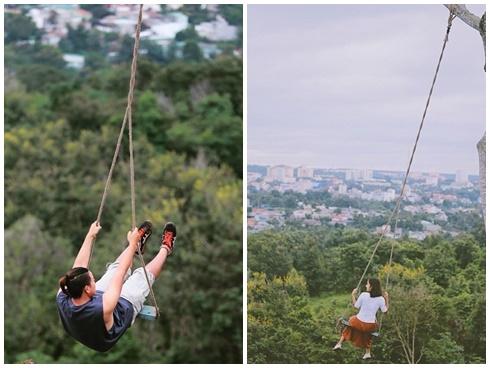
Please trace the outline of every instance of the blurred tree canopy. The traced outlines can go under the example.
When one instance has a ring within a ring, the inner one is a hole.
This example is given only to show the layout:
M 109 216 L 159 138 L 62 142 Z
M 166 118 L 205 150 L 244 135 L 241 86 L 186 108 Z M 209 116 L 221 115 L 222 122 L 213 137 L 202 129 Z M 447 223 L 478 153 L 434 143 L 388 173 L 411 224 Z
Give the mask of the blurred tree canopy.
M 23 14 L 6 13 L 4 20 L 5 21 L 4 28 L 4 39 L 5 43 L 20 41 L 27 41 L 37 39 L 39 39 L 42 33 L 35 25 L 31 18 Z
M 133 112 L 137 211 L 138 220 L 150 219 L 157 228 L 171 220 L 178 226 L 177 248 L 154 287 L 162 316 L 157 322 L 137 321 L 111 351 L 102 355 L 82 346 L 65 333 L 57 315 L 55 299 L 59 277 L 69 269 L 90 224 L 96 215 L 126 104 L 130 65 L 126 54 L 120 51 L 118 64 L 103 57 L 99 40 L 81 28 L 71 29 L 62 47 L 66 51 L 85 48 L 92 53 L 82 70 L 67 69 L 60 50 L 50 46 L 13 42 L 35 37 L 29 28 L 16 30 L 12 25 L 5 48 L 5 343 L 5 362 L 14 363 L 30 359 L 38 363 L 241 363 L 242 356 L 242 61 L 232 57 L 189 63 L 181 61 L 169 62 L 152 42 L 141 43 L 147 51 L 139 60 Z M 102 232 L 96 243 L 91 268 L 97 278 L 103 274 L 106 263 L 115 259 L 123 247 L 125 235 L 130 225 L 129 162 L 126 136 L 102 218 Z M 158 250 L 159 236 L 154 236 L 149 246 L 148 259 Z M 89 11 L 100 16 L 101 9 L 94 5 L 86 5 Z M 26 20 L 8 18 L 7 26 Z

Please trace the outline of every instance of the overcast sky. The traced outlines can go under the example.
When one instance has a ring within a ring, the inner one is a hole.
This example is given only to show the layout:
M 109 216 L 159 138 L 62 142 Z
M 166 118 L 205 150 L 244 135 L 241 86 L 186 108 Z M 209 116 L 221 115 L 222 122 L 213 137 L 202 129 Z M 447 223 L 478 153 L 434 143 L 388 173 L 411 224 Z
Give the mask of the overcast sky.
M 248 9 L 248 163 L 302 165 L 323 168 L 366 168 L 405 171 L 440 52 L 449 12 L 441 5 L 251 5 Z M 478 33 L 456 18 L 452 29 L 413 165 L 413 171 L 450 172 L 461 170 L 471 173 L 479 172 L 476 144 L 485 130 L 485 81 L 483 44 Z M 484 11 L 484 5 L 469 5 L 469 9 L 480 17 Z

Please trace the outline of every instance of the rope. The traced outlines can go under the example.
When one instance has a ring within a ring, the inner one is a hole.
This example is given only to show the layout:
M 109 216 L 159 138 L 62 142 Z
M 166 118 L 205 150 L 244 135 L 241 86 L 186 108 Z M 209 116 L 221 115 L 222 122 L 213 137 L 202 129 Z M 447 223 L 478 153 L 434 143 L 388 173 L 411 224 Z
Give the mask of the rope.
M 131 102 L 128 95 L 128 108 L 129 106 L 128 123 L 129 149 L 130 155 L 130 176 L 131 198 L 131 213 L 132 229 L 136 228 L 136 213 L 135 186 L 134 163 L 132 129 L 131 104 L 132 100 L 132 95 L 131 97 Z M 156 311 L 156 317 L 158 318 L 160 314 L 156 299 L 147 272 L 143 256 L 138 246 L 137 254 L 142 266 L 150 292 L 152 303 L 155 307 Z M 137 55 L 139 47 L 139 37 L 141 29 L 142 11 L 143 5 L 140 5 L 139 16 L 136 31 L 136 38 L 133 53 L 133 61 L 132 70 L 136 71 L 137 61 Z M 134 80 L 132 80 L 133 84 L 134 87 Z
M 129 111 L 128 118 L 129 151 L 130 155 L 130 176 L 131 198 L 132 227 L 134 229 L 136 226 L 135 193 L 134 165 L 133 147 L 132 132 L 132 104 L 135 81 L 135 77 L 137 68 L 137 59 L 139 47 L 139 40 L 141 28 L 142 16 L 142 9 L 143 5 L 140 5 L 135 41 L 133 52 L 133 57 L 131 69 L 130 92 L 128 95 L 128 107 Z
M 134 97 L 134 92 L 136 76 L 138 52 L 139 48 L 142 19 L 142 11 L 143 5 L 140 5 L 138 19 L 136 27 L 135 41 L 133 51 L 133 55 L 131 67 L 131 73 L 127 101 L 127 105 L 124 116 L 113 157 L 105 185 L 104 190 L 98 212 L 96 221 L 100 222 L 102 214 L 110 187 L 114 170 L 120 150 L 123 135 L 127 122 L 128 124 L 129 145 L 130 157 L 130 176 L 131 198 L 131 217 L 132 229 L 136 228 L 136 216 L 134 166 L 133 144 L 132 133 L 132 105 Z M 156 317 L 160 315 L 159 310 L 153 290 L 147 272 L 144 260 L 139 248 L 137 253 L 142 264 L 146 280 L 149 287 L 152 300 L 156 310 Z M 93 252 L 93 247 L 95 243 L 95 238 L 91 244 L 88 265 L 90 264 Z
M 138 53 L 137 51 L 139 47 L 142 13 L 142 5 L 140 5 L 140 11 L 136 28 L 135 42 L 133 52 L 129 90 L 127 100 L 127 105 L 117 142 L 115 150 L 105 185 L 96 220 L 97 223 L 100 223 L 102 214 L 111 183 L 114 169 L 119 155 L 122 139 L 128 118 L 131 119 L 131 106 L 133 101 L 134 93 L 136 70 Z M 93 251 L 93 247 L 95 243 L 95 239 L 93 239 L 90 249 L 90 253 L 87 267 L 89 266 L 92 258 Z
M 456 16 L 454 14 L 452 10 L 450 10 L 446 32 L 443 44 L 433 79 L 420 124 L 418 130 L 411 154 L 402 185 L 400 194 L 397 200 L 396 205 L 390 215 L 387 223 L 384 227 L 370 257 L 356 288 L 358 292 L 362 282 L 381 242 L 385 235 L 389 226 L 394 218 L 396 217 L 395 230 L 397 226 L 400 207 L 405 191 L 406 185 L 413 161 L 425 119 L 431 99 L 445 49 L 447 44 L 452 23 Z M 394 243 L 393 243 L 390 255 L 389 264 L 391 266 L 393 257 Z M 389 280 L 389 273 L 388 271 L 386 283 L 388 284 Z M 379 329 L 381 331 L 381 323 Z

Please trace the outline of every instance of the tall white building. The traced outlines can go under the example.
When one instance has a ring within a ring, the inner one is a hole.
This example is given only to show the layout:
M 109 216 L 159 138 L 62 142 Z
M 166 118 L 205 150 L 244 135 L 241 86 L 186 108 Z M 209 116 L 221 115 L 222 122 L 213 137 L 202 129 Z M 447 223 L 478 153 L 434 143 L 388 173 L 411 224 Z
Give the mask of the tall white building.
M 456 171 L 455 184 L 463 185 L 468 184 L 468 174 L 465 172 L 461 170 Z
M 267 171 L 267 175 L 269 179 L 283 181 L 286 179 L 289 179 L 294 178 L 294 168 L 289 166 L 283 165 L 276 165 L 278 166 L 274 166 L 268 167 Z
M 369 169 L 361 169 L 363 170 L 355 169 L 349 169 L 345 171 L 345 180 L 355 180 L 353 181 L 362 180 L 369 180 L 373 178 L 373 170 Z
M 369 169 L 365 169 L 361 170 L 361 179 L 364 180 L 368 180 L 373 178 L 373 170 Z
M 313 178 L 314 176 L 314 169 L 303 166 L 301 166 L 297 168 L 297 177 L 300 178 Z
M 360 170 L 350 169 L 349 169 L 345 171 L 345 180 L 351 181 L 352 180 L 358 180 L 362 177 L 361 176 Z
M 343 195 L 347 194 L 347 186 L 344 184 L 339 184 L 338 189 L 338 193 Z
M 439 174 L 435 173 L 429 173 L 425 178 L 425 184 L 428 185 L 433 186 L 437 186 L 439 182 Z
M 384 191 L 383 201 L 388 201 L 386 202 L 393 201 L 394 201 L 396 197 L 396 193 L 395 190 L 390 188 L 385 193 Z

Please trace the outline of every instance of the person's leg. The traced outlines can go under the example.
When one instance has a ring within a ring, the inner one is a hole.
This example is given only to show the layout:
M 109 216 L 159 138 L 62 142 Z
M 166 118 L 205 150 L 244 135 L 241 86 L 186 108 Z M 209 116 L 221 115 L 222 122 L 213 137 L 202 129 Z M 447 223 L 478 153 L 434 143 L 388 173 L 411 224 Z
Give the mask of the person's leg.
M 125 299 L 129 301 L 133 306 L 134 313 L 133 314 L 133 324 L 138 314 L 142 309 L 144 305 L 146 298 L 150 292 L 150 285 L 153 285 L 155 278 L 152 272 L 146 271 L 146 276 L 143 267 L 138 267 L 132 274 L 124 283 L 122 287 L 120 296 Z
M 173 251 L 174 247 L 174 243 L 176 236 L 176 226 L 170 222 L 165 224 L 162 235 L 162 239 L 160 249 L 157 255 L 146 266 L 146 270 L 152 273 L 155 279 L 159 276 L 162 270 L 168 256 Z
M 96 282 L 96 290 L 103 291 L 107 290 L 107 288 L 112 280 L 113 277 L 119 264 L 120 259 L 122 254 L 125 251 L 123 251 L 114 262 L 106 264 L 106 271 L 102 277 Z M 131 263 L 130 267 L 124 277 L 124 281 L 125 279 L 126 281 L 131 274 L 131 271 L 132 263 Z
M 345 339 L 343 334 L 342 334 L 339 340 L 335 346 L 334 346 L 333 350 L 336 350 L 341 348 L 342 347 L 342 343 L 343 343 Z
M 341 349 L 342 345 L 343 342 L 350 339 L 351 333 L 352 333 L 351 326 L 347 325 L 342 329 L 341 336 L 339 340 L 335 346 L 334 346 L 333 350 L 336 350 Z M 349 322 L 350 324 L 350 320 L 349 318 Z
M 146 270 L 152 273 L 155 279 L 159 276 L 167 259 L 168 253 L 167 249 L 162 247 L 159 252 L 146 266 Z
M 369 347 L 368 346 L 365 350 L 365 355 L 364 353 L 363 359 L 367 359 L 371 358 L 371 348 Z
M 172 252 L 176 233 L 175 225 L 171 223 L 167 223 L 164 228 L 162 236 L 162 241 L 160 249 L 156 256 L 146 265 L 144 269 L 141 267 L 135 270 L 131 276 L 123 285 L 121 292 L 121 296 L 132 303 L 134 310 L 133 324 L 137 315 L 143 307 L 144 302 L 150 291 L 150 286 L 160 274 L 166 261 L 168 255 Z
M 365 337 L 366 338 L 365 353 L 363 357 L 363 359 L 370 359 L 371 357 L 372 338 L 371 333 L 377 330 L 378 327 L 377 324 L 371 324 L 371 325 L 367 330 Z

